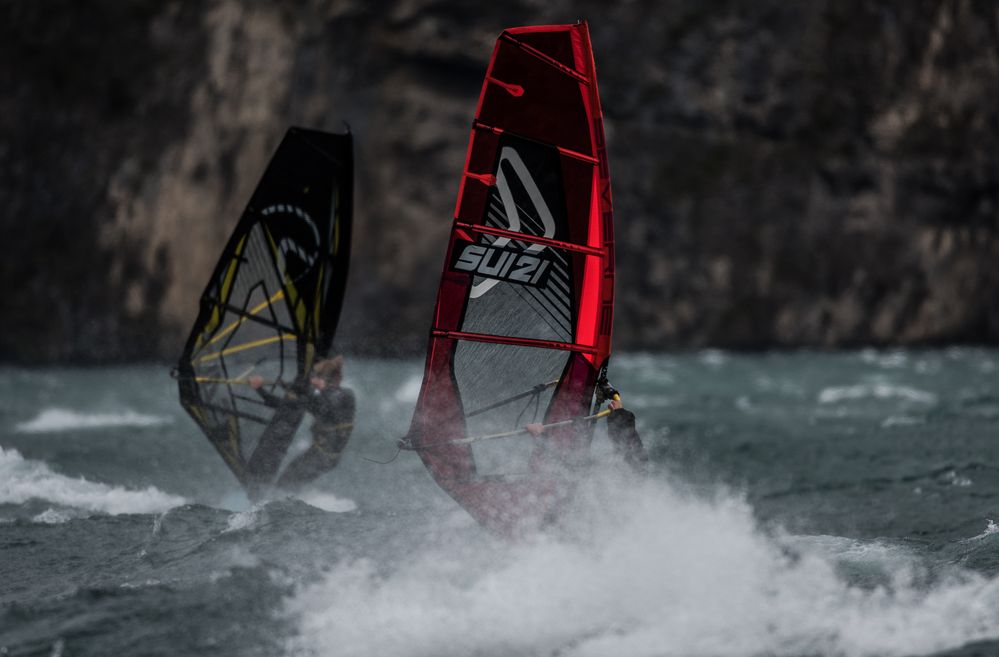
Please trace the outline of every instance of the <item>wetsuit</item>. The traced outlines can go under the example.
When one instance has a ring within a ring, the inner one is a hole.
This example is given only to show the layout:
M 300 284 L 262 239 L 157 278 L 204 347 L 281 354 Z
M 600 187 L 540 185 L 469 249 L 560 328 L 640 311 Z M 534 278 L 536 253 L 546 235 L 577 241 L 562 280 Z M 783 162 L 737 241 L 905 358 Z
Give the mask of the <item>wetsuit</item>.
M 631 411 L 622 408 L 611 411 L 607 419 L 608 435 L 614 447 L 614 451 L 622 457 L 624 461 L 636 471 L 643 471 L 648 461 L 648 456 L 635 425 L 635 416 Z M 618 391 L 610 385 L 606 378 L 602 377 L 596 384 L 596 401 L 598 406 L 609 400 L 620 399 Z
M 608 428 L 608 435 L 614 447 L 615 452 L 622 456 L 625 462 L 634 469 L 641 470 L 645 468 L 648 461 L 648 456 L 640 437 L 635 426 L 635 417 L 632 412 L 622 408 L 612 411 L 607 418 Z
M 336 466 L 349 439 L 355 412 L 355 399 L 352 390 L 342 387 L 327 387 L 322 390 L 308 385 L 304 390 L 296 389 L 280 397 L 262 389 L 256 391 L 266 404 L 276 410 L 274 418 L 265 431 L 248 463 L 247 469 L 255 485 L 266 485 L 272 483 L 305 411 L 313 415 L 312 443 L 308 449 L 289 464 L 276 483 L 280 488 L 293 489 L 302 487 Z

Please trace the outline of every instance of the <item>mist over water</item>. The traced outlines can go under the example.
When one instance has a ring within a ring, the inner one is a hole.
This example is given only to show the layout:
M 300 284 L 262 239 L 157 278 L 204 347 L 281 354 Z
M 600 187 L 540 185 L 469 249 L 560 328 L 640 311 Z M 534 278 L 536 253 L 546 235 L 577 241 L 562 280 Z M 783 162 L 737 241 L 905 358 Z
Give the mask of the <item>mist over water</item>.
M 250 505 L 213 450 L 178 406 L 172 381 L 158 368 L 46 371 L 0 370 L 0 648 L 11 654 L 140 654 L 465 656 L 756 656 L 966 655 L 999 653 L 999 448 L 993 443 L 999 416 L 998 350 L 962 350 L 738 355 L 714 351 L 684 355 L 635 354 L 616 357 L 610 377 L 634 412 L 653 459 L 648 477 L 637 478 L 619 466 L 599 431 L 593 448 L 602 466 L 591 474 L 557 528 L 510 543 L 483 530 L 434 485 L 416 456 L 406 452 L 385 466 L 364 460 L 391 458 L 394 438 L 405 432 L 419 385 L 421 362 L 349 361 L 346 383 L 358 392 L 359 424 L 340 468 L 304 497 Z

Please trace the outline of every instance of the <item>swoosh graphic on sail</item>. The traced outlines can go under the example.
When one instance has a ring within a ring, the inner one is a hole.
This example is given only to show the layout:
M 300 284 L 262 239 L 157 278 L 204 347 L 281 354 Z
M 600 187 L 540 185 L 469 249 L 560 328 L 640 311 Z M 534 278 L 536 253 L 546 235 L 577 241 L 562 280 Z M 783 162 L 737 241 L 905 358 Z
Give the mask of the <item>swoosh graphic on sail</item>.
M 522 233 L 519 211 L 513 197 L 507 177 L 506 169 L 502 166 L 505 161 L 509 164 L 537 211 L 544 227 L 543 237 L 553 238 L 556 228 L 554 218 L 542 194 L 529 170 L 515 149 L 507 146 L 502 149 L 497 167 L 496 186 L 501 198 L 509 230 Z M 486 279 L 472 286 L 469 298 L 479 298 L 501 281 L 494 279 Z M 499 237 L 491 244 L 496 247 L 503 247 L 512 240 L 507 237 Z M 543 244 L 531 244 L 524 251 L 537 253 L 546 248 Z

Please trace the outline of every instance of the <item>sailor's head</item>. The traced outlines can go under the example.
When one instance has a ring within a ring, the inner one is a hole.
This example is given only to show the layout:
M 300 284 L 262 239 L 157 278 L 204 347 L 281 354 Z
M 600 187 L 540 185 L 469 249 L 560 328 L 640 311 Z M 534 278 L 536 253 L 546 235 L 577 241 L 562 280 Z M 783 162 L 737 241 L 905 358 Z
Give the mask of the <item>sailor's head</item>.
M 329 386 L 336 388 L 340 386 L 342 379 L 342 375 L 344 360 L 341 354 L 333 357 L 317 361 L 313 366 L 310 375 L 310 381 L 315 388 L 322 389 Z

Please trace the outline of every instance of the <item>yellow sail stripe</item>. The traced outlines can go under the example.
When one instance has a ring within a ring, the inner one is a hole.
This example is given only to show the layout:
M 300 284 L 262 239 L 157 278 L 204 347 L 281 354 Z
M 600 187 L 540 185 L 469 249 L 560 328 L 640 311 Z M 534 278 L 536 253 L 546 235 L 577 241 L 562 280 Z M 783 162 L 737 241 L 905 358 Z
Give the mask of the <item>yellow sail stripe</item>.
M 211 316 L 209 320 L 204 327 L 194 350 L 196 352 L 204 347 L 201 341 L 205 335 L 210 334 L 213 329 L 221 322 L 222 317 L 219 304 L 227 303 L 232 290 L 233 283 L 238 269 L 238 263 L 248 243 L 248 239 L 249 235 L 245 235 L 238 243 L 235 248 L 231 259 L 225 273 L 219 293 L 219 303 L 214 305 Z
M 224 328 L 209 341 L 205 343 L 205 347 L 209 346 L 213 344 L 236 329 L 249 319 L 249 317 L 243 316 Z M 248 315 L 256 315 L 271 304 L 284 297 L 284 291 L 280 290 L 274 295 L 266 301 L 262 302 L 248 311 Z
M 237 385 L 235 384 L 249 385 L 249 379 L 233 378 L 228 379 L 223 377 L 196 376 L 193 380 L 198 383 L 211 383 L 230 384 Z M 276 383 L 275 381 L 264 381 L 264 384 L 270 384 L 272 385 Z
M 284 285 L 288 295 L 287 298 L 289 307 L 293 314 L 295 328 L 303 332 L 307 330 L 305 319 L 305 308 L 300 295 L 296 287 L 288 277 L 286 272 L 278 272 L 284 276 Z M 282 257 L 280 251 L 269 230 L 265 230 L 264 233 L 275 260 L 280 261 Z
M 236 417 L 233 415 L 228 418 L 228 461 L 233 471 L 242 474 L 244 469 L 240 458 L 239 437 L 239 426 Z
M 280 335 L 269 337 L 227 348 L 220 351 L 198 357 L 194 362 L 200 364 L 219 358 L 223 356 L 282 341 L 293 341 L 297 339 L 297 335 L 292 333 L 285 333 Z

